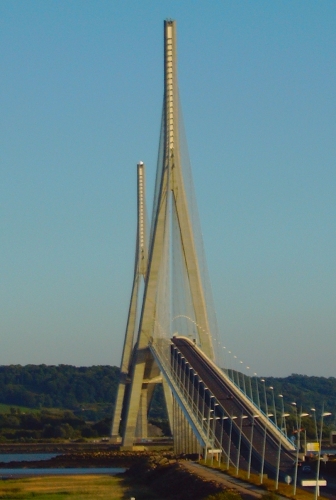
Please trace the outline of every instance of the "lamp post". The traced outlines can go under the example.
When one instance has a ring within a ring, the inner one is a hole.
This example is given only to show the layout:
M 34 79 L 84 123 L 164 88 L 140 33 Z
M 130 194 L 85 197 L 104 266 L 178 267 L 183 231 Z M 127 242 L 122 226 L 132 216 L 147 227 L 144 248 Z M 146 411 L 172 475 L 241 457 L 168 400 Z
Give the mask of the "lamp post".
M 182 369 L 183 361 L 185 358 L 180 352 L 179 355 L 180 353 L 179 358 L 179 381 L 181 387 L 182 373 Z
M 279 434 L 278 454 L 277 459 L 277 464 L 276 479 L 275 488 L 277 491 L 278 487 L 279 479 L 280 468 L 281 450 L 281 434 Z M 285 423 L 285 418 L 291 414 L 287 413 L 282 413 L 281 416 L 281 422 L 284 421 Z
M 248 371 L 247 375 L 249 383 L 249 388 L 251 401 L 253 402 L 253 397 L 252 384 L 251 377 Z M 248 370 L 251 368 L 248 366 L 246 366 L 246 369 Z
M 277 461 L 276 478 L 275 484 L 275 488 L 276 492 L 278 490 L 279 476 L 280 468 L 281 450 L 281 434 L 279 434 L 278 452 Z
M 237 357 L 236 355 L 232 356 L 234 357 L 234 364 L 236 373 L 237 381 L 237 386 L 240 387 L 239 380 L 238 366 L 237 363 Z
M 216 406 L 219 406 L 219 403 L 214 403 L 213 414 L 213 419 L 212 438 L 212 451 L 211 466 L 213 465 L 214 451 L 213 451 L 215 447 L 215 442 L 216 420 L 219 420 L 220 418 L 221 417 L 216 417 Z
M 257 400 L 257 404 L 260 410 L 260 401 L 259 388 L 257 374 L 256 372 L 254 373 L 256 384 L 256 388 Z
M 202 382 L 203 384 L 203 393 L 202 410 L 202 419 L 205 420 L 205 416 L 204 418 L 205 412 L 205 391 L 208 390 L 210 390 L 205 386 L 204 382 Z
M 194 382 L 195 374 L 194 370 L 190 365 L 189 370 L 188 391 L 191 407 L 193 408 L 194 404 Z
M 315 408 L 311 408 L 312 413 L 313 411 L 314 418 L 315 430 L 316 442 L 318 442 L 318 436 L 317 425 L 316 414 L 316 410 Z
M 230 463 L 231 444 L 232 432 L 232 421 L 235 419 L 237 419 L 237 416 L 231 416 L 230 419 L 230 427 L 229 436 L 228 445 L 227 462 L 227 470 L 229 469 Z
M 212 409 L 212 400 L 214 399 L 214 395 L 210 395 L 208 411 L 207 424 L 207 446 L 209 445 L 210 435 L 210 421 L 211 413 L 214 413 L 214 409 Z M 205 462 L 207 459 L 207 451 L 206 453 Z
M 316 477 L 315 496 L 315 500 L 317 500 L 318 497 L 320 492 L 319 485 L 319 475 L 320 471 L 321 453 L 322 439 L 323 429 L 323 421 L 324 417 L 329 416 L 332 414 L 329 412 L 324 412 L 324 404 L 322 407 L 322 411 L 320 425 L 319 447 L 318 456 L 317 470 Z
M 274 392 L 274 388 L 275 387 L 271 386 L 269 388 L 272 392 L 273 411 L 274 413 L 274 422 L 277 428 L 277 421 L 276 412 L 275 399 Z
M 172 368 L 173 375 L 176 380 L 176 361 L 177 355 L 176 357 L 177 350 L 176 346 L 173 346 L 173 350 L 172 355 L 173 359 Z
M 245 376 L 243 372 L 243 368 L 241 365 L 241 374 L 243 382 L 243 387 L 242 387 L 245 394 L 246 396 L 246 391 Z M 243 361 L 240 361 L 240 364 L 243 365 Z
M 192 382 L 192 392 L 191 396 L 192 404 L 193 409 L 195 406 L 196 414 L 197 416 L 198 414 L 198 406 L 196 406 L 195 399 L 195 377 L 197 377 L 197 372 L 192 368 L 193 381 Z
M 262 452 L 262 459 L 261 464 L 260 475 L 261 479 L 260 480 L 260 484 L 264 483 L 263 482 L 264 467 L 265 457 L 266 443 L 267 431 L 266 426 L 265 424 L 264 429 L 263 445 Z M 267 405 L 266 403 L 267 418 L 273 416 L 273 413 L 268 413 Z M 265 393 L 265 398 L 266 396 L 266 391 Z M 265 385 L 264 388 L 265 390 Z
M 186 397 L 186 399 L 188 399 L 187 392 L 186 382 L 187 374 L 187 368 L 189 364 L 189 363 L 186 359 L 184 364 L 183 385 L 183 391 Z
M 279 394 L 278 397 L 281 398 L 282 408 L 282 410 L 280 426 L 281 431 L 284 431 L 284 433 L 287 437 L 286 425 L 285 425 L 284 408 L 284 404 L 283 395 L 281 394 Z
M 251 464 L 252 454 L 253 442 L 254 426 L 254 422 L 255 418 L 259 418 L 260 415 L 256 414 L 252 416 L 252 424 L 251 433 L 250 444 L 249 455 L 248 468 L 248 472 L 247 477 L 249 480 L 250 476 Z
M 203 421 L 207 421 L 206 434 L 205 453 L 205 463 L 207 462 L 208 452 L 209 441 L 210 431 L 210 414 L 215 410 L 211 409 L 211 400 L 210 398 L 208 410 L 208 415 L 207 417 L 203 417 Z
M 297 431 L 296 444 L 295 442 L 296 448 L 296 458 L 294 475 L 293 492 L 294 496 L 296 492 L 297 479 L 298 467 L 298 456 L 299 452 L 298 439 L 298 433 Z M 291 405 L 295 411 L 296 424 L 296 428 L 298 432 L 298 421 L 297 406 L 296 402 L 292 402 Z
M 266 388 L 266 384 L 265 379 L 261 379 L 261 381 L 263 385 L 264 398 L 265 408 L 265 413 L 267 417 L 268 415 L 268 406 L 267 401 Z
M 200 410 L 199 406 L 200 390 L 200 383 L 201 383 L 199 375 L 195 372 L 195 374 L 197 378 L 197 400 L 196 404 L 197 410 L 197 414 L 199 417 Z
M 243 415 L 243 412 L 241 415 L 240 426 L 240 428 L 239 437 L 237 455 L 236 468 L 236 475 L 238 475 L 239 471 L 240 454 L 241 446 L 241 439 L 242 433 L 243 419 L 249 418 L 248 417 L 247 415 Z
M 264 483 L 263 482 L 264 467 L 265 457 L 266 439 L 267 432 L 266 429 L 266 424 L 264 427 L 264 436 L 263 440 L 262 457 L 260 474 L 260 484 Z
M 231 360 L 232 362 L 231 356 L 230 357 L 231 362 L 230 360 L 231 370 L 231 379 L 234 383 L 233 371 L 232 364 Z M 231 355 L 232 353 L 232 351 L 228 351 L 229 354 Z
M 226 352 L 226 348 L 227 347 L 223 346 L 223 359 L 224 373 L 226 370 L 226 373 L 229 377 L 229 371 L 227 359 Z
M 293 488 L 293 495 L 297 494 L 296 493 L 297 485 L 298 465 L 299 458 L 300 444 L 301 423 L 302 416 L 303 417 L 309 416 L 309 414 L 307 413 L 302 413 L 302 411 L 300 411 L 299 417 L 297 413 L 297 407 L 295 403 L 296 414 L 297 430 L 297 446 L 296 459 L 295 470 Z
M 221 450 L 224 450 L 223 443 L 223 438 L 224 424 L 224 420 L 228 419 L 228 416 L 225 416 L 223 413 L 222 418 L 221 427 L 220 442 L 220 446 Z
M 307 454 L 307 432 L 305 427 L 304 432 L 304 450 L 306 456 Z

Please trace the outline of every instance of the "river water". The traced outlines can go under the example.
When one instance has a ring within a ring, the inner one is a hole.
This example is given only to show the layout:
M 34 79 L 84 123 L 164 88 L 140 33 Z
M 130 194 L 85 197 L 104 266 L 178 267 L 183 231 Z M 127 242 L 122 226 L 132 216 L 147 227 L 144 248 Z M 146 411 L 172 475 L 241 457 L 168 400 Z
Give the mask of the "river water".
M 53 475 L 76 475 L 99 474 L 103 474 L 114 475 L 125 472 L 127 470 L 123 468 L 54 468 L 56 469 L 51 468 L 43 469 L 44 468 L 32 469 L 9 469 L 11 468 L 5 469 L 0 469 L 0 479 L 6 478 L 14 476 L 30 476 Z
M 57 456 L 61 454 L 59 453 L 21 453 L 23 454 L 15 453 L 6 453 L 4 454 L 0 454 L 0 462 L 7 463 L 14 461 L 18 462 L 23 461 L 40 461 L 48 460 Z
M 0 479 L 3 478 L 15 476 L 27 476 L 50 475 L 73 475 L 96 474 L 108 474 L 113 475 L 125 472 L 126 468 L 118 468 L 114 467 L 108 468 L 39 468 L 35 469 L 23 468 L 0 468 Z M 18 462 L 41 461 L 53 458 L 62 454 L 58 453 L 34 453 L 12 454 L 0 454 L 0 462 L 5 463 L 9 463 L 13 461 Z

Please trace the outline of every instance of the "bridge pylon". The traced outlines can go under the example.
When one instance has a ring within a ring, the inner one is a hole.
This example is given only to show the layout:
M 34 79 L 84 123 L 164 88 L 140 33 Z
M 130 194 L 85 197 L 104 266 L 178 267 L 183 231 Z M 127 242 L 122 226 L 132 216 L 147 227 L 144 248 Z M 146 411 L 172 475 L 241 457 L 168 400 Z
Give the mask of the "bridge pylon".
M 162 309 L 171 307 L 162 294 L 162 282 L 171 280 L 167 262 L 167 243 L 172 225 L 176 226 L 188 290 L 188 298 L 193 310 L 193 327 L 196 331 L 198 343 L 209 358 L 213 359 L 214 355 L 210 332 L 209 321 L 190 211 L 182 168 L 177 70 L 176 21 L 166 20 L 164 24 L 164 97 L 159 154 L 153 212 L 148 248 L 145 225 L 144 168 L 142 164 L 138 164 L 138 226 L 134 277 L 122 358 L 120 378 L 112 425 L 112 439 L 121 441 L 124 448 L 132 448 L 136 440 L 147 439 L 148 413 L 155 385 L 163 382 L 164 393 L 171 429 L 173 429 L 173 412 L 172 395 L 149 348 L 149 344 L 156 339 L 158 326 L 163 329 L 159 316 Z M 140 281 L 143 280 L 143 294 L 139 300 Z M 165 332 L 169 339 L 174 332 Z M 136 314 L 139 306 L 140 314 Z

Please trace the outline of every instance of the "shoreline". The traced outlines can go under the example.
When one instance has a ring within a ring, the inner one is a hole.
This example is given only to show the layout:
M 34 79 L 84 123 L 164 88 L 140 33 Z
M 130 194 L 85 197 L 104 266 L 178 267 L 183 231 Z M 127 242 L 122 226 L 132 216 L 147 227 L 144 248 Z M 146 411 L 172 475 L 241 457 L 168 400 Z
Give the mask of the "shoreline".
M 0 443 L 0 454 L 7 453 L 19 454 L 20 453 L 64 453 L 84 451 L 118 451 L 120 445 L 107 442 L 88 442 L 84 443 L 70 442 L 58 442 L 52 443 Z
M 68 468 L 102 468 L 115 467 L 128 468 L 134 465 L 138 465 L 149 460 L 163 460 L 167 461 L 173 459 L 172 455 L 159 452 L 125 452 L 106 450 L 91 451 L 83 450 L 81 451 L 63 453 L 47 460 L 25 461 L 0 462 L 0 474 L 2 469 L 40 469 L 57 468 L 61 469 Z M 49 452 L 53 453 L 54 451 Z

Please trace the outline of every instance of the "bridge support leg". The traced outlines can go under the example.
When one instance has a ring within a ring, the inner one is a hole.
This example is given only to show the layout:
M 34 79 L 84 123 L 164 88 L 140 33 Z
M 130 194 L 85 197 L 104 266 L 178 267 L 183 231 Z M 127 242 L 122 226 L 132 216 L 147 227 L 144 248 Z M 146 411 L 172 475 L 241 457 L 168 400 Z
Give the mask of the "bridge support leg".
M 125 394 L 126 384 L 126 374 L 120 374 L 120 378 L 115 406 L 114 414 L 112 423 L 111 436 L 111 442 L 116 443 L 121 443 L 120 428 L 122 409 Z
M 141 393 L 139 409 L 138 415 L 136 432 L 136 436 L 140 436 L 141 438 L 146 439 L 148 438 L 148 421 L 147 417 L 148 405 L 148 397 L 147 399 L 148 391 L 147 384 L 142 388 Z
M 168 420 L 169 424 L 170 432 L 173 433 L 173 398 L 172 393 L 166 380 L 163 377 L 162 383 L 163 389 L 166 405 Z
M 122 444 L 124 449 L 132 449 L 136 432 L 142 389 L 142 384 L 144 377 L 146 355 L 143 351 L 138 351 L 138 358 L 135 363 L 128 403 L 126 408 L 127 414 L 125 421 L 126 425 L 123 434 L 123 440 Z

